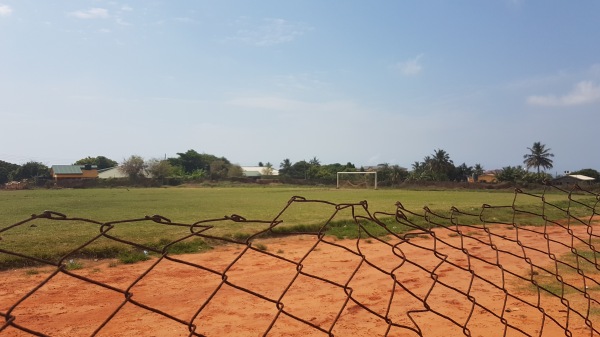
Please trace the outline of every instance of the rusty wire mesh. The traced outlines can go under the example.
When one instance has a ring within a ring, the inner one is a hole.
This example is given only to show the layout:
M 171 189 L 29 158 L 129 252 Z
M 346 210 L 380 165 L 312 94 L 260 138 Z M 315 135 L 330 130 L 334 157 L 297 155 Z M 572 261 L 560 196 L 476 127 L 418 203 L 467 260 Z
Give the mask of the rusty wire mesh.
M 42 219 L 59 224 L 74 221 L 95 231 L 57 260 L 5 249 L 0 239 L 0 253 L 29 260 L 48 269 L 35 283 L 0 281 L 0 335 L 14 336 L 89 335 L 141 335 L 139 327 L 144 326 L 152 332 L 144 335 L 213 336 L 520 336 L 600 336 L 600 269 L 598 263 L 597 194 L 577 187 L 569 191 L 549 186 L 542 194 L 532 194 L 516 189 L 512 205 L 493 206 L 485 204 L 478 210 L 462 211 L 453 207 L 448 214 L 437 214 L 426 207 L 420 212 L 410 211 L 398 201 L 395 212 L 371 212 L 366 201 L 344 205 L 294 196 L 273 220 L 250 220 L 238 215 L 183 224 L 158 215 L 103 223 L 91 219 L 73 218 L 49 210 L 1 229 L 0 235 Z M 128 266 L 119 281 L 101 271 L 89 272 L 69 268 L 74 257 L 100 240 L 111 240 L 153 256 L 149 261 Z M 291 236 L 273 239 L 285 247 L 287 239 L 302 237 L 295 256 L 261 246 L 261 239 L 285 224 L 285 214 L 293 207 L 308 207 L 312 205 L 331 208 L 331 217 L 323 219 L 319 232 L 293 232 Z M 114 234 L 115 228 L 137 222 L 185 229 L 186 233 L 157 248 Z M 170 247 L 197 237 L 228 248 L 208 259 L 201 259 L 204 254 L 174 255 Z M 210 235 L 215 222 L 253 223 L 261 228 L 244 239 Z M 343 213 L 350 216 L 359 233 L 355 240 L 339 240 L 325 233 Z M 548 193 L 564 194 L 564 203 L 551 203 L 546 200 Z M 47 306 L 62 307 L 58 316 L 50 317 L 45 312 Z M 176 279 L 175 285 L 164 286 L 158 274 Z M 520 207 L 524 198 L 537 207 Z M 397 235 L 397 225 L 411 230 Z M 386 231 L 386 235 L 372 234 L 373 228 Z M 85 299 L 92 295 L 96 296 L 93 302 Z M 532 221 L 536 226 L 522 225 Z

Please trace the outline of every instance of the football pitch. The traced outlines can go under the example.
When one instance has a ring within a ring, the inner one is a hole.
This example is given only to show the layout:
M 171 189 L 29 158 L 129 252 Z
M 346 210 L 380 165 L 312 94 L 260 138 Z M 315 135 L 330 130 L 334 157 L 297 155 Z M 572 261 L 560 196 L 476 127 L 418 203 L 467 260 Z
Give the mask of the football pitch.
M 393 224 L 392 230 L 398 233 L 409 229 L 395 225 L 393 217 L 398 201 L 406 209 L 422 215 L 426 206 L 431 212 L 450 217 L 452 206 L 466 213 L 479 214 L 484 204 L 510 207 L 516 197 L 514 191 L 482 191 L 448 190 L 431 191 L 390 189 L 366 190 L 324 188 L 268 187 L 151 188 L 77 189 L 8 191 L 0 192 L 0 206 L 2 210 L 0 220 L 0 248 L 46 259 L 56 259 L 81 244 L 98 233 L 99 224 L 110 222 L 127 223 L 109 232 L 123 239 L 134 238 L 145 245 L 158 247 L 190 231 L 188 226 L 162 226 L 143 219 L 147 216 L 159 215 L 173 222 L 187 225 L 202 221 L 238 216 L 243 219 L 260 221 L 211 221 L 210 235 L 241 240 L 268 227 L 270 222 L 283 210 L 291 199 L 297 196 L 311 200 L 321 200 L 336 204 L 366 202 L 368 212 L 381 212 L 389 214 L 381 218 Z M 286 211 L 286 217 L 277 229 L 293 231 L 317 231 L 332 215 L 331 207 L 326 203 L 296 204 L 293 208 Z M 352 215 L 339 213 L 336 218 L 333 227 L 328 227 L 327 233 L 342 238 L 354 237 L 357 227 L 351 224 Z M 90 246 L 83 257 L 94 258 L 116 257 L 124 253 L 111 241 Z M 22 260 L 11 255 L 0 254 L 0 269 L 20 266 Z M 535 210 L 541 207 L 539 198 L 523 196 L 519 201 L 521 208 Z M 47 210 L 55 212 L 72 220 L 58 221 L 35 217 Z M 543 197 L 548 202 L 566 203 L 564 194 L 548 194 Z M 207 248 L 206 242 L 199 240 L 195 246 L 184 248 L 182 252 L 189 253 Z M 511 211 L 492 219 L 510 222 Z M 27 221 L 24 225 L 12 226 L 22 221 Z M 377 225 L 372 230 L 382 230 Z

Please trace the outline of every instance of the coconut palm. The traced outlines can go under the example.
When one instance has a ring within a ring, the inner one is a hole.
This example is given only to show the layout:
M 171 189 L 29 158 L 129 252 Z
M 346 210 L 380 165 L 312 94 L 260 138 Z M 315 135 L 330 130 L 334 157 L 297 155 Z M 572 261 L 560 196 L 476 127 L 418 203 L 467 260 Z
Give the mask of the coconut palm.
M 523 163 L 526 165 L 527 170 L 532 167 L 536 167 L 538 175 L 540 172 L 540 167 L 543 167 L 545 169 L 549 169 L 553 167 L 553 162 L 550 158 L 555 156 L 549 152 L 551 149 L 545 147 L 545 145 L 540 142 L 535 142 L 531 148 L 527 148 L 530 152 L 530 154 L 525 154 Z
M 478 176 L 483 174 L 484 172 L 483 166 L 481 164 L 477 163 L 477 165 L 476 163 L 473 170 L 473 174 L 477 175 Z
M 435 174 L 440 177 L 441 180 L 445 180 L 448 178 L 449 174 L 454 168 L 453 162 L 450 158 L 450 156 L 445 150 L 441 149 L 437 149 L 432 156 L 429 164 L 431 171 Z
M 289 170 L 292 166 L 292 161 L 291 163 L 290 159 L 286 158 L 280 164 L 280 169 L 283 170 Z

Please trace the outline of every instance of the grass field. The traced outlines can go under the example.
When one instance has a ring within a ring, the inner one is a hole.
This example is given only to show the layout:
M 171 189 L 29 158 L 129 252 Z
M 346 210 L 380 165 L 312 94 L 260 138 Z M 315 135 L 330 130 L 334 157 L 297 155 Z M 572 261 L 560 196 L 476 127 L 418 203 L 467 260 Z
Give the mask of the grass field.
M 310 188 L 264 187 L 232 187 L 216 188 L 158 188 L 128 189 L 124 188 L 106 189 L 81 189 L 2 191 L 0 195 L 0 203 L 2 210 L 2 223 L 6 224 L 20 220 L 34 213 L 39 213 L 44 210 L 54 210 L 72 216 L 91 218 L 100 221 L 106 221 L 139 217 L 144 215 L 159 214 L 181 222 L 192 222 L 200 219 L 220 217 L 234 213 L 250 218 L 268 219 L 274 217 L 285 205 L 292 196 L 300 196 L 310 199 L 326 200 L 336 203 L 351 203 L 367 200 L 370 208 L 378 210 L 395 210 L 394 202 L 401 201 L 407 208 L 419 211 L 426 205 L 433 210 L 448 211 L 452 205 L 459 208 L 480 208 L 483 203 L 498 205 L 510 205 L 514 196 L 513 191 L 425 191 L 403 190 L 345 190 Z
M 395 213 L 395 202 L 400 201 L 406 209 L 422 215 L 424 206 L 439 214 L 449 215 L 452 206 L 462 211 L 478 214 L 483 204 L 498 206 L 511 206 L 515 197 L 514 191 L 470 191 L 458 190 L 426 191 L 385 189 L 375 190 L 339 190 L 327 188 L 261 187 L 213 187 L 209 188 L 79 189 L 4 191 L 0 192 L 0 248 L 54 261 L 98 234 L 99 224 L 77 220 L 69 221 L 55 221 L 44 219 L 37 219 L 7 230 L 2 229 L 46 210 L 60 212 L 71 218 L 89 219 L 101 223 L 115 221 L 141 219 L 117 224 L 110 232 L 111 235 L 157 249 L 189 233 L 189 227 L 167 226 L 142 219 L 147 215 L 159 214 L 177 223 L 190 224 L 201 220 L 214 219 L 237 214 L 249 220 L 273 220 L 293 196 L 301 196 L 307 199 L 324 200 L 334 203 L 356 203 L 366 199 L 370 211 Z M 314 230 L 327 221 L 333 210 L 329 204 L 297 204 L 285 213 L 284 226 L 295 226 Z M 132 252 L 131 247 L 103 238 L 82 251 L 88 257 L 120 257 L 123 262 L 144 257 L 139 251 Z M 268 227 L 268 223 L 254 223 L 223 221 L 210 222 L 215 228 L 210 230 L 210 235 L 231 237 L 239 240 Z M 196 239 L 178 243 L 176 252 L 192 252 L 208 248 L 208 243 Z M 542 206 L 541 198 L 519 195 L 519 208 L 539 212 Z M 23 259 L 0 252 L 0 270 L 25 263 Z M 329 233 L 341 237 L 349 237 L 355 226 L 348 226 L 344 224 L 330 229 Z M 545 195 L 546 202 L 561 204 L 565 208 L 568 202 L 565 195 L 557 193 Z M 497 216 L 503 221 L 510 221 L 513 213 L 511 208 L 506 208 Z M 335 219 L 339 224 L 351 219 L 350 214 L 341 214 Z M 400 226 L 392 229 L 399 231 L 406 230 Z

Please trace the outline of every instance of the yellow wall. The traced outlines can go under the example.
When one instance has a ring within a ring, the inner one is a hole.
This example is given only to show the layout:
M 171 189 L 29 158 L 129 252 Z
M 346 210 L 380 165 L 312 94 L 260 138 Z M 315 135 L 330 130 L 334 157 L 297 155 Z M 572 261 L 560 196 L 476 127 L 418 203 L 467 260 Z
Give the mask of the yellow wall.
M 497 179 L 495 175 L 487 174 L 483 174 L 478 177 L 478 182 L 486 182 L 488 183 L 497 182 Z
M 97 169 L 93 169 L 89 170 L 82 170 L 83 174 L 83 178 L 96 178 L 98 177 L 98 173 Z
M 491 174 L 484 174 L 477 177 L 477 182 L 495 183 L 497 180 L 496 176 Z M 476 181 L 474 181 L 473 177 L 467 177 L 467 181 L 470 183 L 474 183 Z

